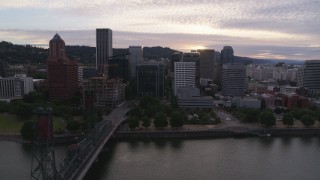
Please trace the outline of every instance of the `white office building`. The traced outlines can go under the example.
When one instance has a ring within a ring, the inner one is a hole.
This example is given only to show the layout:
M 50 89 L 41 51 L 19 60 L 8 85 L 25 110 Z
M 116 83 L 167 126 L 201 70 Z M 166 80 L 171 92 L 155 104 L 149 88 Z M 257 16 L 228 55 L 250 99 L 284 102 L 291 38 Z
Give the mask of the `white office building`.
M 179 87 L 195 87 L 196 83 L 196 62 L 175 62 L 174 65 L 174 84 L 173 82 L 174 88 L 174 95 L 177 95 L 177 91 Z
M 21 99 L 23 96 L 24 95 L 34 91 L 33 84 L 33 78 L 29 77 L 25 77 L 27 76 L 24 74 L 18 74 L 13 77 L 5 78 L 0 78 L 0 99 Z

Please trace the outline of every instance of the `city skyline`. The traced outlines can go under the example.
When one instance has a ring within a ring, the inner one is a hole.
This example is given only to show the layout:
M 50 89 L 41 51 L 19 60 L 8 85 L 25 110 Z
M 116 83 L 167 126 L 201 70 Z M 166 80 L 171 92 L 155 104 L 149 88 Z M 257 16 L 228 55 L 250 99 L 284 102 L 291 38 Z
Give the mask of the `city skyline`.
M 288 2 L 246 0 L 241 2 L 232 0 L 223 2 L 204 0 L 200 1 L 186 0 L 172 1 L 168 0 L 160 1 L 149 0 L 145 1 L 116 1 L 112 0 L 104 1 L 93 0 L 89 2 L 81 0 L 74 2 L 59 0 L 52 2 L 36 0 L 32 1 L 13 1 L 3 2 L 0 6 L 0 19 L 2 23 L 0 30 L 0 41 L 7 41 L 17 44 L 29 44 L 39 46 L 46 46 L 49 39 L 57 32 L 62 35 L 69 45 L 82 45 L 95 46 L 95 28 L 109 28 L 113 30 L 114 48 L 126 48 L 131 45 L 152 46 L 162 46 L 184 51 L 195 49 L 213 49 L 220 51 L 226 45 L 232 46 L 236 55 L 265 59 L 293 59 L 297 60 L 320 59 L 320 38 L 318 34 L 320 27 L 319 17 L 320 13 L 316 8 L 320 6 L 320 1 L 306 0 L 292 0 Z

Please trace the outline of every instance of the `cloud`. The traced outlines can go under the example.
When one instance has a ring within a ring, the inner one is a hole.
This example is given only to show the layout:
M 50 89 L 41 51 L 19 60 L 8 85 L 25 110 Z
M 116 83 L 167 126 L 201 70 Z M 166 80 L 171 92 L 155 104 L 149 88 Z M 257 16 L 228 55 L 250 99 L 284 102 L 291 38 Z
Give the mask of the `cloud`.
M 61 0 L 50 1 L 36 0 L 11 0 L 0 3 L 0 37 L 6 40 L 21 44 L 46 44 L 57 30 L 69 44 L 78 45 L 95 45 L 95 28 L 110 28 L 114 30 L 114 47 L 126 47 L 130 45 L 156 46 L 157 45 L 166 46 L 178 49 L 190 49 L 194 47 L 204 47 L 220 49 L 225 45 L 232 45 L 240 55 L 252 56 L 260 56 L 263 50 L 267 50 L 270 56 L 302 59 L 319 57 L 320 25 L 320 13 L 318 9 L 320 1 L 316 0 L 293 0 L 287 1 L 271 0 L 267 1 L 255 0 L 230 0 L 226 1 L 216 0 L 107 0 L 77 0 L 73 1 Z M 284 51 L 279 52 L 277 48 Z M 295 50 L 300 52 L 292 52 Z

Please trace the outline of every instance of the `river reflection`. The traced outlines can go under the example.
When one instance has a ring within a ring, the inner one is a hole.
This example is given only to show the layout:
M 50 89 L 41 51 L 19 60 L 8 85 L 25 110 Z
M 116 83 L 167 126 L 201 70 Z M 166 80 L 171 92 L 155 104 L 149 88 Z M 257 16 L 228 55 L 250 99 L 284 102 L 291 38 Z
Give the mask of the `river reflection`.
M 320 175 L 319 171 L 317 170 L 320 165 L 320 155 L 318 151 L 320 147 L 319 137 L 267 137 L 255 138 L 251 137 L 236 139 L 231 138 L 215 139 L 165 139 L 116 141 L 112 141 L 106 145 L 109 150 L 99 155 L 99 161 L 90 170 L 85 179 L 109 179 L 114 180 L 119 179 L 123 180 L 130 179 L 148 180 L 185 179 L 224 179 L 277 179 L 306 179 L 317 180 Z
M 254 137 L 237 139 L 230 138 L 214 139 L 152 139 L 120 141 L 112 140 L 105 146 L 98 159 L 94 164 L 84 179 L 133 180 L 165 180 L 169 179 L 178 180 L 182 179 L 187 180 L 199 179 L 203 180 L 220 179 L 226 180 L 241 179 L 297 179 L 318 180 L 320 176 L 320 155 L 319 151 L 320 147 L 320 137 L 271 137 L 255 138 Z M 2 141 L 0 144 L 0 169 L 1 179 L 29 179 L 30 173 L 32 146 L 11 142 L 6 142 Z M 55 147 L 56 161 L 59 162 L 62 160 L 66 153 L 67 146 L 64 145 Z

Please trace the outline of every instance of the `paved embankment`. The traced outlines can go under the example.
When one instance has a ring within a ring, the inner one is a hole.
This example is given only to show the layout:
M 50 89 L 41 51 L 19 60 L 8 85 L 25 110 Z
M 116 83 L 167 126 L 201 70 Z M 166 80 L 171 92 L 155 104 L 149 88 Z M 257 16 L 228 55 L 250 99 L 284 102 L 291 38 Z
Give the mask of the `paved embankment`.
M 249 136 L 264 136 L 265 134 L 269 134 L 272 136 L 288 136 L 311 135 L 315 135 L 320 136 L 320 128 L 306 128 L 292 129 L 288 128 L 284 129 L 269 128 L 249 129 L 242 129 L 242 130 L 230 128 L 224 129 L 214 129 L 197 131 L 195 130 L 188 130 L 166 131 L 116 131 L 113 137 L 117 139 L 141 138 L 185 138 L 209 137 L 226 137 Z

